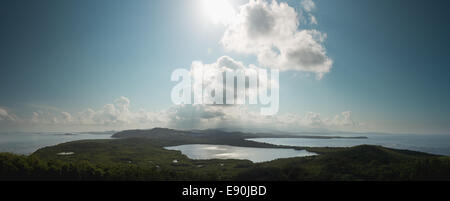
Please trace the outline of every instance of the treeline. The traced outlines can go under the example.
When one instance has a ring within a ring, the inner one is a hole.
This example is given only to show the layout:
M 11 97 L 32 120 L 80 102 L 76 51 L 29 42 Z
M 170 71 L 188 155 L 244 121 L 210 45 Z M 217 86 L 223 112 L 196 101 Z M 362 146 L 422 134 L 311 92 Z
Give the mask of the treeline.
M 308 166 L 298 165 L 277 167 L 273 166 L 268 167 L 257 165 L 236 175 L 236 180 L 283 181 L 356 181 L 360 180 L 367 181 L 412 181 L 416 180 L 421 181 L 450 181 L 450 163 L 448 160 L 432 159 L 423 159 L 421 160 L 411 161 L 411 163 L 401 165 L 399 164 L 380 165 L 372 164 L 363 165 L 357 164 L 343 164 L 333 163 L 314 166 Z
M 224 179 L 229 180 L 245 180 L 280 181 L 291 180 L 295 181 L 312 180 L 332 181 L 339 180 L 434 180 L 450 180 L 450 157 L 427 157 L 411 158 L 399 161 L 383 157 L 374 158 L 359 157 L 354 153 L 350 155 L 338 157 L 336 155 L 322 156 L 308 158 L 282 159 L 266 163 L 256 164 L 241 169 L 235 176 L 224 178 L 220 171 L 214 172 L 196 172 L 184 169 L 180 170 L 168 168 L 142 167 L 135 164 L 114 163 L 106 164 L 93 164 L 87 161 L 65 162 L 57 160 L 46 161 L 33 156 L 23 156 L 6 153 L 0 153 L 0 180 L 134 180 L 148 180 L 159 181 L 182 180 L 207 180 L 212 181 Z
M 56 160 L 49 161 L 45 161 L 33 156 L 25 156 L 6 153 L 0 153 L 0 180 L 155 180 L 159 181 L 176 180 L 212 180 L 216 179 L 216 175 L 201 175 L 188 171 L 179 172 L 167 169 L 151 168 L 143 168 L 133 164 L 123 164 L 119 163 L 99 165 L 91 163 L 87 161 L 68 162 L 64 162 Z
M 335 181 L 346 181 L 365 180 L 388 181 L 439 180 L 450 181 L 450 157 L 438 156 L 429 155 L 406 151 L 394 151 L 379 147 L 365 146 L 350 148 L 349 151 L 344 151 L 322 155 L 311 158 L 301 158 L 290 160 L 282 159 L 263 164 L 257 164 L 253 167 L 238 174 L 236 178 L 240 180 L 291 180 L 295 181 L 308 180 Z

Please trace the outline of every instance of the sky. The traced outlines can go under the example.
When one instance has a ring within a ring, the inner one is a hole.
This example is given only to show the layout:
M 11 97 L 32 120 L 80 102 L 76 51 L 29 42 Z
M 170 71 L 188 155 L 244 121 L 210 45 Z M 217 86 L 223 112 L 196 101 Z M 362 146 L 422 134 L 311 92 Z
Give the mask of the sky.
M 76 1 L 43 0 L 39 1 L 5 0 L 0 2 L 0 132 L 31 131 L 88 131 L 162 127 L 183 129 L 226 128 L 266 128 L 290 131 L 334 131 L 445 134 L 450 134 L 450 71 L 449 44 L 450 24 L 449 2 L 444 0 L 427 1 L 419 0 L 385 0 L 369 1 L 347 0 L 289 0 L 285 1 L 255 0 L 167 0 L 161 1 L 139 0 L 122 1 L 118 0 Z M 171 90 L 178 83 L 171 81 L 172 71 L 181 68 L 191 70 L 198 65 L 205 67 L 280 69 L 279 82 L 279 112 L 272 116 L 263 116 L 250 106 L 175 105 L 171 100 Z

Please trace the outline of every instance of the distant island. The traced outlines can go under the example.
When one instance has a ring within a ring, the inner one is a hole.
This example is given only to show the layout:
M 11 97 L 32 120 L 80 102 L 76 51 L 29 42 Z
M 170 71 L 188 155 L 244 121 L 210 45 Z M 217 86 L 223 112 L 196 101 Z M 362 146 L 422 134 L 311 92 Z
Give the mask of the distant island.
M 0 180 L 155 180 L 159 181 L 174 180 L 205 180 L 209 181 L 224 180 L 248 180 L 280 181 L 291 180 L 296 181 L 315 180 L 328 181 L 379 180 L 450 180 L 450 157 L 405 150 L 390 149 L 380 146 L 364 145 L 346 148 L 282 146 L 245 140 L 249 138 L 270 137 L 311 138 L 344 138 L 337 136 L 299 135 L 276 135 L 260 133 L 229 132 L 218 130 L 204 130 L 186 131 L 163 128 L 155 128 L 148 130 L 128 130 L 115 133 L 113 139 L 91 140 L 80 140 L 42 148 L 28 156 L 5 153 L 0 153 Z M 254 163 L 248 160 L 224 159 L 195 160 L 189 158 L 178 151 L 168 150 L 163 147 L 187 144 L 207 144 L 262 148 L 289 148 L 317 153 L 317 155 L 304 157 L 286 158 L 260 163 Z M 353 138 L 366 138 L 359 136 Z
M 70 136 L 77 135 L 73 133 L 61 133 L 59 134 L 55 134 L 57 135 Z

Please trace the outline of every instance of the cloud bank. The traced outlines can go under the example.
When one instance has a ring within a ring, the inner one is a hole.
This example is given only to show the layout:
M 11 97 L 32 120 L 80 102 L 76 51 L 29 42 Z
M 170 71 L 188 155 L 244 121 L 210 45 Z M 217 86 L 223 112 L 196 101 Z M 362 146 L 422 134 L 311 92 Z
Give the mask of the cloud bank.
M 131 101 L 126 97 L 121 96 L 112 103 L 105 104 L 103 107 L 95 109 L 90 108 L 77 112 L 72 112 L 53 110 L 37 110 L 30 115 L 20 118 L 13 114 L 9 113 L 4 109 L 0 107 L 0 125 L 6 124 L 16 126 L 17 128 L 28 129 L 27 131 L 43 131 L 35 129 L 45 128 L 45 131 L 53 130 L 62 131 L 71 131 L 75 128 L 82 131 L 111 130 L 140 129 L 146 129 L 156 127 L 164 127 L 187 130 L 192 129 L 224 128 L 237 129 L 275 129 L 289 131 L 301 131 L 317 129 L 354 131 L 362 128 L 363 125 L 352 119 L 351 111 L 346 111 L 331 117 L 324 117 L 318 113 L 308 112 L 303 115 L 291 114 L 280 114 L 272 116 L 262 116 L 257 108 L 251 108 L 246 105 L 219 106 L 215 105 L 181 105 L 173 106 L 167 109 L 154 112 L 147 111 L 143 109 L 132 110 Z

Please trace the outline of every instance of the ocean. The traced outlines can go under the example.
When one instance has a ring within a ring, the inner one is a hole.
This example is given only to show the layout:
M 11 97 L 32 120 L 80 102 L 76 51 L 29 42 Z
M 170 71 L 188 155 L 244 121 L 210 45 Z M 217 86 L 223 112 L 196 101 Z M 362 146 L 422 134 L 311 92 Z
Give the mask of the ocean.
M 0 133 L 0 152 L 9 152 L 11 153 L 28 155 L 41 148 L 48 146 L 56 145 L 62 143 L 72 141 L 88 139 L 110 139 L 113 133 Z
M 366 139 L 354 139 L 344 138 L 324 139 L 302 138 L 256 138 L 246 139 L 252 141 L 261 142 L 278 145 L 312 147 L 348 147 L 366 144 L 369 145 L 379 145 L 390 148 L 411 150 L 441 155 L 450 155 L 450 135 L 420 134 L 365 134 L 364 136 L 369 137 Z M 356 136 L 353 134 L 345 135 L 339 134 L 335 136 Z

